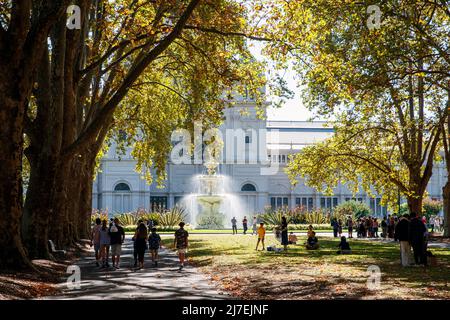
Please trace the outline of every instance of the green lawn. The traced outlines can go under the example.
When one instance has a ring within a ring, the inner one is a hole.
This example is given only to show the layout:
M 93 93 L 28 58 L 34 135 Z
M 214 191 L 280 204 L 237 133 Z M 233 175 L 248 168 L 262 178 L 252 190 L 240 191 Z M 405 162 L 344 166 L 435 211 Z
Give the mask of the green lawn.
M 318 251 L 307 251 L 301 245 L 289 246 L 288 252 L 277 253 L 264 251 L 255 251 L 256 236 L 208 235 L 194 235 L 190 236 L 190 247 L 188 255 L 191 262 L 199 267 L 233 295 L 240 298 L 271 299 L 324 299 L 335 298 L 358 299 L 450 299 L 448 283 L 450 276 L 450 251 L 446 249 L 430 249 L 438 258 L 438 266 L 426 268 L 420 267 L 410 267 L 404 268 L 399 265 L 399 245 L 380 241 L 352 240 L 351 244 L 353 255 L 336 255 L 338 241 L 331 238 L 319 238 L 321 247 Z M 377 265 L 381 271 L 381 290 L 369 290 L 367 286 L 368 275 L 367 270 L 370 265 Z M 279 244 L 270 234 L 266 240 L 266 244 Z M 171 238 L 162 240 L 169 248 L 172 242 Z M 305 242 L 305 237 L 300 237 L 300 243 Z
M 187 231 L 191 234 L 232 234 L 232 230 L 230 229 L 193 229 Z M 329 230 L 315 230 L 316 233 L 329 233 L 334 231 L 331 229 Z M 289 232 L 300 233 L 305 233 L 308 231 L 306 230 L 289 230 Z M 158 231 L 159 234 L 172 234 L 175 232 L 171 231 Z M 239 229 L 238 228 L 238 233 L 241 234 L 243 233 L 243 230 Z M 126 234 L 132 234 L 134 233 L 130 231 L 126 231 Z M 248 235 L 252 233 L 251 229 L 250 231 L 247 231 Z M 271 231 L 267 231 L 267 233 L 271 233 Z

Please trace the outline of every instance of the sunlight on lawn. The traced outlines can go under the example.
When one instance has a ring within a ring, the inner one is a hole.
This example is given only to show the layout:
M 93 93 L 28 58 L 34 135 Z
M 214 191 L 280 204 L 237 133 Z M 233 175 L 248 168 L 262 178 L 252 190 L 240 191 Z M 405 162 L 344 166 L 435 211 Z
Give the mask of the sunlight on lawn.
M 399 245 L 373 240 L 350 240 L 353 255 L 336 255 L 338 240 L 330 238 L 319 238 L 321 249 L 309 252 L 300 245 L 290 245 L 288 251 L 279 253 L 264 251 L 255 251 L 257 236 L 229 235 L 190 235 L 189 260 L 208 274 L 234 295 L 241 298 L 274 299 L 323 299 L 327 298 L 366 299 L 406 299 L 449 298 L 450 294 L 447 282 L 450 278 L 450 250 L 434 248 L 430 249 L 438 258 L 438 266 L 425 269 L 422 267 L 400 267 Z M 367 268 L 371 265 L 378 265 L 381 270 L 381 289 L 373 291 L 367 289 Z M 270 234 L 266 240 L 266 246 L 275 244 L 282 247 Z M 299 237 L 299 244 L 305 243 L 306 237 Z

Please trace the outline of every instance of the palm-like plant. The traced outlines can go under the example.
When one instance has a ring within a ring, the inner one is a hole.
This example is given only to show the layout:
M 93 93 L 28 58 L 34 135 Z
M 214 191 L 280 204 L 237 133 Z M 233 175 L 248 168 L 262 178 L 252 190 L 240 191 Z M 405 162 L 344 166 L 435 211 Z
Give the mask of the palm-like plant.
M 187 216 L 184 208 L 176 206 L 171 210 L 164 212 L 159 212 L 158 215 L 158 222 L 159 226 L 163 229 L 172 229 L 178 226 L 179 223 L 185 220 Z

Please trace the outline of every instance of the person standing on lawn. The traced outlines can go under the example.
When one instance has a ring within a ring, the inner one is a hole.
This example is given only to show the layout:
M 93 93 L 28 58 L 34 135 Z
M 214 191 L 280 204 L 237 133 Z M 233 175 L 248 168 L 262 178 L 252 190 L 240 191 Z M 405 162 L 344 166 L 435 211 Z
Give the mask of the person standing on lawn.
M 336 239 L 338 235 L 338 230 L 339 228 L 338 223 L 336 218 L 333 218 L 332 222 L 331 220 L 331 225 L 333 229 L 333 234 Z
M 409 227 L 410 229 L 409 214 L 404 214 L 400 219 L 395 228 L 394 239 L 395 241 L 399 241 L 400 245 L 401 261 L 402 266 L 409 266 L 411 262 L 410 260 L 411 252 L 411 247 L 409 241 Z
M 411 216 L 409 232 L 409 240 L 414 252 L 414 257 L 416 265 L 422 264 L 426 266 L 427 262 L 425 251 L 425 238 L 426 228 L 424 224 L 420 218 L 418 218 L 416 213 L 412 211 Z
M 91 235 L 91 240 L 90 247 L 94 246 L 95 257 L 96 261 L 96 266 L 98 267 L 101 265 L 99 264 L 100 258 L 100 233 L 101 225 L 102 223 L 100 218 L 96 218 L 95 222 L 95 226 L 92 228 Z
M 252 235 L 256 235 L 257 233 L 257 220 L 256 216 L 253 217 L 252 230 Z
M 245 215 L 243 221 L 242 219 L 243 227 L 243 234 L 247 234 L 246 233 L 248 229 L 248 221 Z
M 281 243 L 284 247 L 284 251 L 287 251 L 288 241 L 288 225 L 287 220 L 285 216 L 282 217 L 281 230 Z
M 387 233 L 388 225 L 386 221 L 386 217 L 385 219 L 384 217 L 381 223 L 382 233 L 382 237 L 385 238 L 387 237 Z
M 175 233 L 174 246 L 176 249 L 177 247 L 180 264 L 179 270 L 182 270 L 184 267 L 185 255 L 187 251 L 188 245 L 188 238 L 189 234 L 188 233 L 184 228 L 185 224 L 184 222 L 180 222 L 179 227 L 180 227 Z
M 351 216 L 349 216 L 347 221 L 348 227 L 348 238 L 353 238 L 353 221 Z
M 342 225 L 342 221 L 340 218 L 338 221 L 338 233 L 340 238 L 342 235 L 342 231 L 343 227 Z
M 111 242 L 111 248 L 112 264 L 113 268 L 120 269 L 120 258 L 122 245 L 125 239 L 125 233 L 123 227 L 121 226 L 118 218 L 115 218 L 113 223 L 109 228 L 109 234 Z
M 237 221 L 235 217 L 234 216 L 231 220 L 232 226 L 233 235 L 236 234 L 237 234 Z
M 256 250 L 257 252 L 260 241 L 262 244 L 262 249 L 264 252 L 265 248 L 265 242 L 264 244 L 265 235 L 266 231 L 264 227 L 264 223 L 260 223 L 260 225 L 258 229 L 257 230 L 258 238 L 256 247 L 255 251 Z
M 158 262 L 158 251 L 161 247 L 161 236 L 156 233 L 157 229 L 153 227 L 151 230 L 151 233 L 148 240 L 149 244 L 149 248 L 151 256 L 151 259 L 155 267 L 157 266 Z

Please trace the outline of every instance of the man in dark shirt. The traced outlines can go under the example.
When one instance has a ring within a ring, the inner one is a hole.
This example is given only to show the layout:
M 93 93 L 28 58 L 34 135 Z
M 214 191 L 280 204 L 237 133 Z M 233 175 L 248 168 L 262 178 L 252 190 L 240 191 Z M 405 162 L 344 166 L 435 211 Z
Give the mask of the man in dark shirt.
M 402 266 L 409 266 L 410 262 L 411 247 L 409 243 L 409 216 L 410 215 L 406 214 L 401 217 L 399 221 L 395 227 L 395 231 L 394 236 L 395 241 L 399 241 L 400 243 L 401 262 Z
M 174 247 L 176 247 L 178 251 L 179 261 L 180 261 L 180 265 L 179 270 L 183 269 L 184 265 L 185 256 L 188 246 L 188 238 L 189 234 L 188 233 L 184 228 L 185 223 L 184 222 L 180 222 L 179 226 L 180 228 L 175 232 Z
M 425 251 L 425 232 L 427 231 L 425 226 L 421 219 L 418 218 L 416 213 L 414 211 L 411 215 L 411 219 L 409 229 L 409 240 L 414 252 L 414 258 L 416 264 L 420 264 L 427 265 L 427 261 Z
M 125 234 L 124 230 L 120 225 L 118 218 L 115 218 L 114 221 L 109 228 L 110 241 L 111 247 L 111 251 L 113 268 L 120 269 L 120 262 L 121 248 L 125 238 Z

